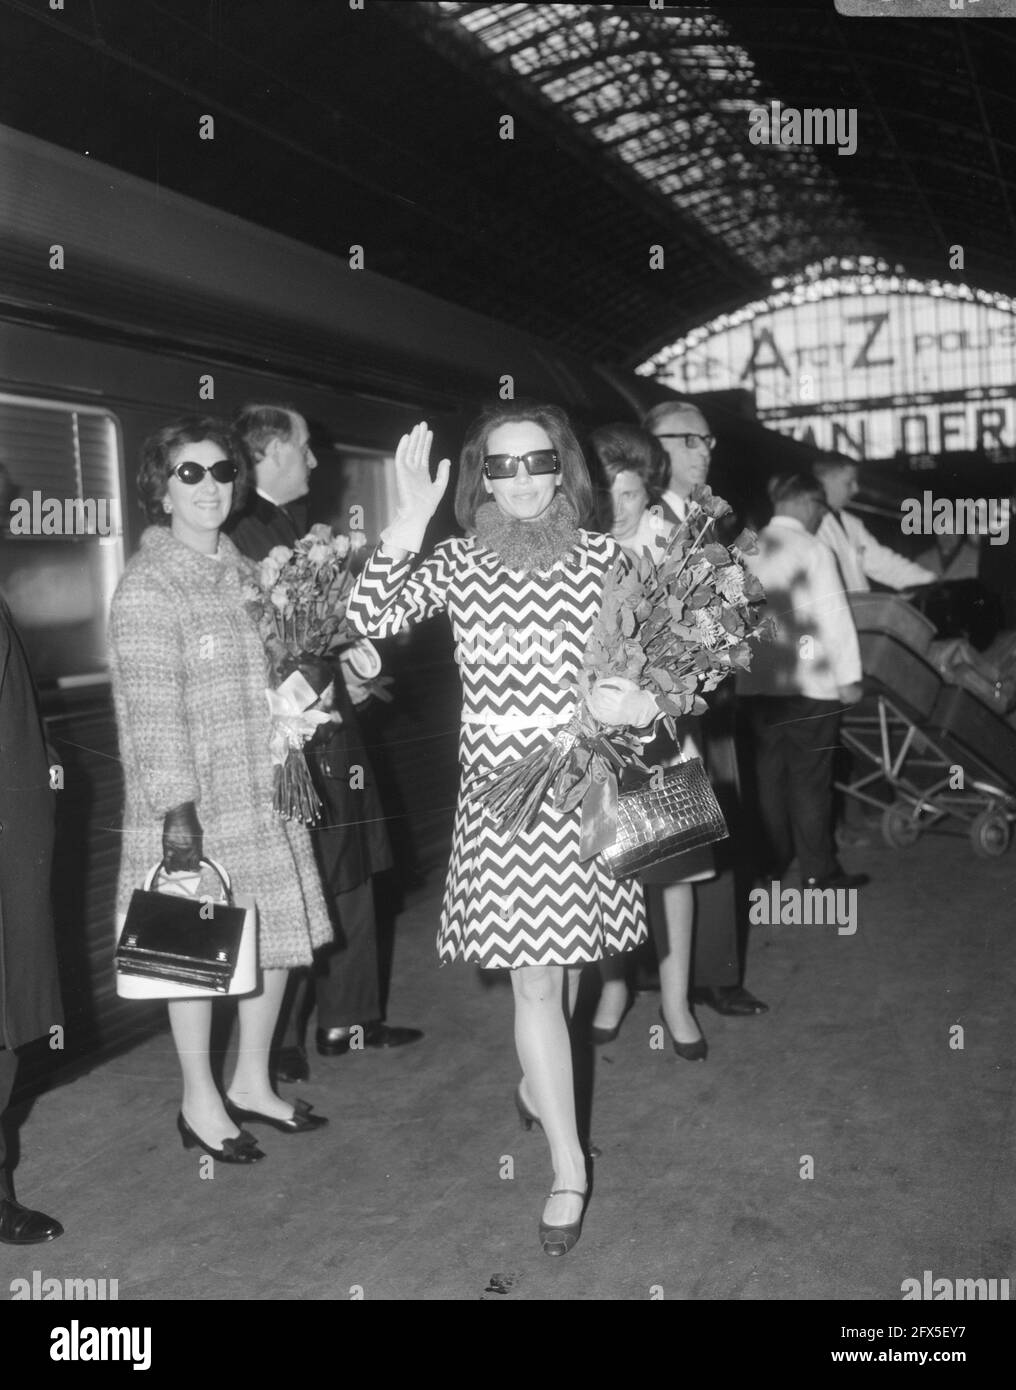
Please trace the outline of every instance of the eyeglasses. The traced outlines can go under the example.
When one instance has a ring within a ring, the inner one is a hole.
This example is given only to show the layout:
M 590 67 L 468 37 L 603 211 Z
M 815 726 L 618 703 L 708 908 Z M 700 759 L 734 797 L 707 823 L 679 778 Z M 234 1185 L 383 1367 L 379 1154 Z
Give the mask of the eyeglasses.
M 712 449 L 716 442 L 716 438 L 710 434 L 681 433 L 679 434 L 657 434 L 656 438 L 661 440 L 672 439 L 680 440 L 686 449 L 696 448 L 699 444 L 708 451 Z
M 235 481 L 238 473 L 238 468 L 235 462 L 224 458 L 207 467 L 191 460 L 185 460 L 174 467 L 171 471 L 184 484 L 195 485 L 204 481 L 206 475 L 210 474 L 216 483 L 225 484 Z
M 490 480 L 513 478 L 517 475 L 519 462 L 524 462 L 529 476 L 556 473 L 560 471 L 560 462 L 557 452 L 551 449 L 533 450 L 523 455 L 498 454 L 485 456 L 483 465 L 485 476 Z

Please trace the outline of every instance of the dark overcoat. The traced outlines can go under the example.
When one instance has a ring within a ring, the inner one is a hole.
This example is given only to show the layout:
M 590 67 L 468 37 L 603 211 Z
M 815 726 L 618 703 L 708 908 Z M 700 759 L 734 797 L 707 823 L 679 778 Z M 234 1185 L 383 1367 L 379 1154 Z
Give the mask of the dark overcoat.
M 0 1043 L 10 1050 L 46 1034 L 63 1020 L 58 981 L 50 892 L 56 794 L 50 784 L 50 764 L 36 694 L 25 651 L 6 604 L 0 597 Z
M 342 715 L 342 722 L 330 725 L 325 740 L 315 739 L 307 748 L 308 765 L 323 806 L 322 824 L 311 832 L 324 881 L 332 894 L 348 892 L 393 864 L 392 855 L 377 783 L 351 699 L 346 690 L 339 662 L 334 663 L 334 708 Z M 253 492 L 244 511 L 227 522 L 226 530 L 239 551 L 254 561 L 262 561 L 276 545 L 292 547 L 301 534 L 298 518 L 259 494 Z M 351 777 L 353 767 L 362 768 L 362 775 Z

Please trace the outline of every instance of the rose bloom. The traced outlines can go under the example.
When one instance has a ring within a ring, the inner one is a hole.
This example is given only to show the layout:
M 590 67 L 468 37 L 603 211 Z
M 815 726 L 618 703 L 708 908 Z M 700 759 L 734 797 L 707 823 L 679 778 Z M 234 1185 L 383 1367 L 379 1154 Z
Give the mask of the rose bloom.
M 307 551 L 307 559 L 310 564 L 319 567 L 329 562 L 332 558 L 332 550 L 331 545 L 317 540 Z
M 281 612 L 285 612 L 290 605 L 290 598 L 287 590 L 283 587 L 273 588 L 270 596 L 272 604 Z
M 280 545 L 275 547 L 271 550 L 266 558 L 281 568 L 287 563 L 292 556 L 292 550 L 285 546 Z

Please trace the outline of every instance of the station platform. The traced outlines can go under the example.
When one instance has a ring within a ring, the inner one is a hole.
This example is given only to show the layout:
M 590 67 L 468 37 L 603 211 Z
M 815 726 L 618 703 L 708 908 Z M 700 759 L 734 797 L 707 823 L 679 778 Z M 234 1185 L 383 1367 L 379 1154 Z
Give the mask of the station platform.
M 544 1257 L 535 1229 L 551 1176 L 544 1138 L 520 1129 L 512 1100 L 517 1077 L 509 984 L 462 965 L 439 969 L 433 947 L 444 867 L 436 863 L 399 918 L 388 1017 L 427 1031 L 418 1045 L 324 1060 L 311 1053 L 311 1081 L 282 1091 L 307 1097 L 332 1123 L 321 1131 L 293 1136 L 251 1125 L 269 1156 L 250 1169 L 220 1165 L 202 1179 L 198 1151 L 184 1152 L 174 1126 L 179 1094 L 177 1064 L 166 1032 L 40 1095 L 12 1115 L 21 1160 L 15 1175 L 19 1199 L 59 1218 L 67 1234 L 49 1246 L 0 1247 L 0 1301 L 24 1278 L 116 1280 L 119 1300 L 898 1300 L 905 1280 L 924 1276 L 999 1279 L 1016 1277 L 1016 1010 L 1016 855 L 976 861 L 965 839 L 930 834 L 908 851 L 873 845 L 846 855 L 847 867 L 873 875 L 859 895 L 856 933 L 822 925 L 754 926 L 745 983 L 771 1007 L 765 1016 L 734 1019 L 698 1010 L 711 1049 L 706 1063 L 690 1064 L 653 1045 L 658 995 L 640 994 L 616 1042 L 593 1053 L 592 1139 L 603 1149 L 581 1241 L 565 1259 Z

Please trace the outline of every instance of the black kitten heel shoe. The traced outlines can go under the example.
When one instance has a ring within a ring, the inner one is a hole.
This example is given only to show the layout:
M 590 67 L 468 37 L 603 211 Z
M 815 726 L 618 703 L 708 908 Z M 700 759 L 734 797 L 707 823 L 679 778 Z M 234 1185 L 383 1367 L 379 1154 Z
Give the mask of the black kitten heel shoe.
M 662 1007 L 659 1011 L 659 1016 L 666 1030 L 670 1034 L 673 1047 L 676 1054 L 683 1059 L 690 1061 L 706 1060 L 708 1053 L 708 1044 L 703 1034 L 696 1042 L 688 1044 L 682 1043 L 674 1038 L 665 1020 Z
M 285 1133 L 301 1133 L 320 1128 L 328 1123 L 328 1119 L 322 1116 L 311 1114 L 312 1106 L 302 1099 L 294 1099 L 294 1113 L 290 1118 L 282 1119 L 239 1107 L 227 1099 L 225 1107 L 228 1114 L 238 1124 L 244 1122 L 265 1123 Z
M 221 1162 L 231 1164 L 251 1164 L 262 1159 L 267 1155 L 258 1147 L 255 1137 L 242 1129 L 237 1137 L 224 1140 L 222 1149 L 214 1149 L 201 1139 L 184 1118 L 181 1110 L 177 1117 L 177 1127 L 185 1149 L 199 1148 L 214 1159 Z
M 583 1198 L 583 1206 L 578 1220 L 574 1223 L 562 1226 L 550 1226 L 541 1219 L 539 1225 L 539 1232 L 542 1250 L 545 1254 L 551 1256 L 563 1256 L 570 1252 L 575 1246 L 580 1238 L 584 1215 L 588 1201 L 588 1190 L 566 1189 L 554 1189 L 548 1196 L 567 1194 L 578 1195 Z
M 539 1129 L 543 1129 L 542 1123 L 538 1115 L 531 1111 L 522 1098 L 520 1082 L 515 1093 L 514 1100 L 522 1128 L 527 1132 L 531 1131 L 534 1125 Z M 586 1146 L 586 1151 L 589 1157 L 596 1159 L 602 1157 L 602 1149 L 591 1143 Z
M 633 992 L 629 992 L 625 1006 L 617 1023 L 612 1029 L 605 1029 L 594 1026 L 590 1027 L 590 1040 L 595 1045 L 602 1045 L 610 1043 L 617 1039 L 622 1025 L 627 1015 L 631 1010 L 635 1001 L 635 996 Z

